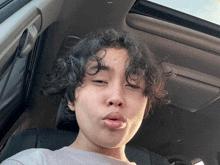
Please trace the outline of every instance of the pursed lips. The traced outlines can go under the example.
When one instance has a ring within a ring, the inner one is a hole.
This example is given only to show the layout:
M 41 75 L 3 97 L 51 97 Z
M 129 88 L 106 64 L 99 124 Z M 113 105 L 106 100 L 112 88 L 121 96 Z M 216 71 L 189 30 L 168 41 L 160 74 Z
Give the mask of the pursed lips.
M 126 121 L 127 121 L 125 117 L 122 113 L 118 112 L 111 112 L 103 118 L 105 125 L 106 126 L 111 129 L 121 129 L 126 127 Z

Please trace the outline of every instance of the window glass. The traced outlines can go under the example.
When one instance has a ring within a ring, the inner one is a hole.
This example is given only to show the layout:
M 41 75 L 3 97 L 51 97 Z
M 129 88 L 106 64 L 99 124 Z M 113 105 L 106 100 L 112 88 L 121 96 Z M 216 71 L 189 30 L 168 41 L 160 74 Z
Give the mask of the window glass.
M 195 164 L 196 165 L 204 165 L 203 161 L 201 161 Z
M 7 1 L 8 0 L 0 0 L 0 5 Z
M 150 1 L 161 5 L 164 6 L 180 11 L 188 14 L 205 20 L 220 25 L 220 0 L 166 0 L 168 1 L 162 0 L 148 0 Z
M 0 9 L 7 5 L 8 4 L 14 0 L 0 0 Z
M 0 5 L 4 2 L 7 0 L 0 0 Z
M 0 23 L 2 23 L 4 21 L 13 14 L 29 2 L 32 0 L 0 0 Z

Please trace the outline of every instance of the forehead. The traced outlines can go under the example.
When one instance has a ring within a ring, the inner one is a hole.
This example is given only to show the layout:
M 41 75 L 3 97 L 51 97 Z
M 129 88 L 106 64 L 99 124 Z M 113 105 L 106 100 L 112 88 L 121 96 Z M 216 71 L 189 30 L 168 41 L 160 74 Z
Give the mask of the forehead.
M 93 56 L 88 60 L 87 64 L 87 68 L 91 67 L 91 66 L 99 64 L 96 62 L 99 61 L 103 64 L 109 64 L 113 63 L 122 64 L 128 63 L 129 61 L 128 51 L 124 48 L 107 48 L 103 50 L 99 50 L 96 54 L 97 57 L 98 55 L 99 60 L 95 59 Z
M 128 52 L 125 48 L 106 48 L 105 50 L 101 50 L 97 52 L 97 56 L 101 57 L 105 57 L 103 59 L 104 62 L 119 62 L 124 63 L 129 59 Z
M 129 61 L 129 57 L 126 49 L 122 48 L 106 48 L 105 50 L 101 50 L 97 52 L 96 56 L 100 57 L 101 60 L 100 61 L 92 60 L 88 61 L 86 69 L 87 71 L 87 73 L 91 73 L 92 74 L 97 72 L 95 71 L 104 71 L 113 72 L 117 70 L 119 70 L 124 71 L 125 69 L 128 65 Z

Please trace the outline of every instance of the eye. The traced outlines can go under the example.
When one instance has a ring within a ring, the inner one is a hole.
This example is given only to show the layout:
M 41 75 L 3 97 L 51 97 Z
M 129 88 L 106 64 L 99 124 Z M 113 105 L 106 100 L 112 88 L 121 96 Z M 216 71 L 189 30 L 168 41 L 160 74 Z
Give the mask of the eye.
M 136 85 L 131 84 L 129 84 L 125 86 L 128 86 L 134 89 L 140 89 L 140 87 Z
M 102 84 L 106 84 L 108 83 L 102 80 L 93 80 L 91 81 L 97 83 Z

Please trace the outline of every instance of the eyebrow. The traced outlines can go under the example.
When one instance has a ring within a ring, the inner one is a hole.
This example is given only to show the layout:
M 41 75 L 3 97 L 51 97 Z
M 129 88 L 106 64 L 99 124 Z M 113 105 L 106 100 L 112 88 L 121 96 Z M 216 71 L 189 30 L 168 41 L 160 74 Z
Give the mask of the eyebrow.
M 100 70 L 102 70 L 110 72 L 114 70 L 114 69 L 104 64 L 100 65 Z M 91 66 L 89 69 L 89 71 L 95 71 L 93 70 L 97 71 L 98 69 L 98 65 L 93 65 L 95 66 Z

